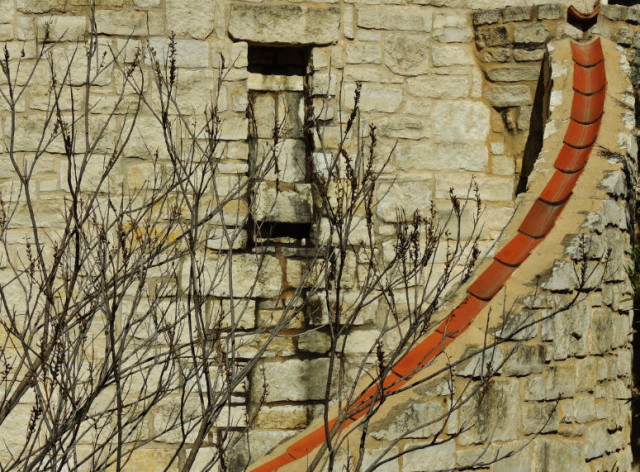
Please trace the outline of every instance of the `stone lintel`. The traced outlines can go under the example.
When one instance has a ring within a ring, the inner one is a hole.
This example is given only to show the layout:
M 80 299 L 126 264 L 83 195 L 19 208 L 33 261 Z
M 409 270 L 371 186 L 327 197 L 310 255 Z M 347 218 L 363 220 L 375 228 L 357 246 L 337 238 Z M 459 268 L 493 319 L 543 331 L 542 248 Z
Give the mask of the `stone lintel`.
M 333 6 L 309 6 L 290 4 L 256 4 L 232 3 L 229 22 L 229 34 L 233 39 L 253 43 L 277 45 L 319 45 L 336 43 L 339 37 L 340 11 L 339 7 Z

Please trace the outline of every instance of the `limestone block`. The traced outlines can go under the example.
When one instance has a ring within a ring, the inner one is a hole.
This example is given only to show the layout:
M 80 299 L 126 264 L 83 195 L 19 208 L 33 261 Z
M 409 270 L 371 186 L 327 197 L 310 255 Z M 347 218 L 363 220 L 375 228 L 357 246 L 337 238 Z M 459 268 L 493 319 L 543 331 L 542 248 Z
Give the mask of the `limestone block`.
M 406 405 L 402 405 L 393 409 L 384 419 L 374 422 L 369 429 L 371 436 L 379 440 L 387 440 L 391 441 L 401 438 L 407 432 L 412 431 L 404 437 L 413 438 L 427 438 L 437 433 L 442 426 L 443 418 L 445 414 L 445 410 L 441 402 L 432 401 L 434 402 L 417 402 Z
M 147 447 L 134 450 L 130 455 L 126 467 L 139 472 L 174 472 L 178 471 L 178 466 L 177 461 L 173 461 L 172 466 L 167 469 L 167 465 L 172 459 L 174 455 L 174 451 L 172 447 L 167 445 L 165 448 L 155 448 Z
M 430 75 L 428 76 L 422 76 L 408 79 L 407 83 L 409 92 L 413 95 L 430 98 L 457 99 L 469 97 L 471 84 L 468 76 L 452 76 Z
M 592 459 L 601 456 L 606 452 L 611 441 L 611 438 L 607 430 L 607 423 L 603 421 L 589 425 L 586 436 L 587 438 L 587 442 L 586 459 Z
M 347 39 L 352 39 L 355 37 L 354 18 L 355 20 L 354 7 L 351 5 L 347 5 L 343 7 L 343 33 Z
M 362 28 L 371 29 L 394 30 L 410 30 L 430 32 L 432 27 L 432 14 L 430 9 L 415 7 L 406 7 L 396 6 L 384 7 L 375 6 L 371 7 L 363 7 L 358 10 L 358 26 Z
M 473 13 L 473 24 L 476 26 L 480 26 L 480 25 L 497 23 L 500 19 L 501 15 L 500 9 L 494 9 L 490 10 L 486 10 L 478 11 Z
M 551 402 L 526 402 L 522 411 L 523 430 L 525 434 L 533 434 L 557 431 L 559 426 L 559 418 L 555 403 Z
M 368 112 L 393 112 L 397 110 L 402 102 L 403 92 L 401 88 L 388 86 L 363 83 L 360 104 L 360 110 Z M 350 85 L 345 87 L 345 100 L 347 108 L 352 108 L 354 103 L 353 92 L 356 86 Z
M 615 37 L 615 41 L 619 44 L 626 46 L 630 46 L 633 42 L 634 34 L 632 30 L 627 28 L 622 28 L 617 31 Z
M 280 406 L 263 406 L 260 410 L 255 421 L 255 427 L 263 429 L 299 429 L 303 428 L 307 425 L 309 412 L 307 407 L 303 406 L 285 405 Z
M 311 221 L 312 208 L 312 198 L 310 184 L 296 184 L 294 189 L 278 191 L 275 187 L 266 182 L 262 182 L 258 186 L 255 192 L 255 199 L 253 205 L 254 218 L 259 221 L 272 222 L 303 223 L 307 223 Z
M 477 33 L 477 37 L 478 43 L 480 48 L 487 47 L 501 47 L 510 46 L 510 43 L 507 29 L 503 26 L 499 26 L 482 30 Z
M 191 37 L 197 39 L 202 39 L 207 38 L 214 29 L 215 23 L 215 2 L 204 0 L 190 0 L 188 7 L 181 0 L 166 0 L 166 14 L 168 19 L 170 19 L 171 30 L 175 33 L 177 37 Z
M 0 0 L 0 23 L 5 24 L 11 24 L 12 20 L 15 15 L 14 2 L 11 0 Z M 46 3 L 45 1 L 41 3 Z
M 517 6 L 515 7 L 508 7 L 504 9 L 503 13 L 503 17 L 505 22 L 509 22 L 526 21 L 531 19 L 531 8 L 527 6 Z
M 87 21 L 85 17 L 75 16 L 56 16 L 41 17 L 37 18 L 37 30 L 39 38 L 43 38 L 45 34 L 45 30 L 48 29 L 50 39 L 53 41 L 80 41 L 84 39 L 85 34 L 87 27 Z
M 496 201 L 512 201 L 514 189 L 514 183 L 512 178 L 505 178 L 490 176 L 478 176 L 474 179 L 478 185 L 481 199 L 485 202 Z M 441 199 L 449 199 L 449 189 L 453 188 L 455 194 L 460 197 L 465 198 L 470 187 L 471 179 L 471 174 L 458 173 L 456 174 L 440 174 L 436 180 L 435 197 Z
M 545 347 L 542 345 L 517 345 L 507 358 L 502 371 L 504 375 L 511 376 L 522 376 L 534 373 L 541 373 L 543 369 L 545 360 Z
M 307 332 L 301 334 L 298 339 L 298 348 L 302 351 L 325 354 L 330 348 L 330 337 L 325 333 L 316 330 Z
M 608 5 L 606 4 L 602 6 L 602 15 L 609 19 L 616 21 L 622 19 L 623 7 L 620 5 Z
M 630 6 L 627 10 L 627 21 L 636 24 L 640 23 L 640 5 L 632 5 L 634 6 Z
M 396 181 L 390 186 L 383 184 L 377 185 L 378 203 L 376 207 L 376 211 L 378 215 L 383 221 L 392 222 L 397 222 L 397 209 L 403 209 L 408 219 L 417 210 L 424 214 L 428 211 L 431 203 L 432 195 L 431 189 L 429 183 L 424 181 L 416 182 L 400 182 Z
M 593 391 L 596 384 L 596 376 L 598 365 L 598 360 L 593 357 L 588 357 L 581 359 L 576 360 L 576 392 L 586 392 Z
M 530 87 L 523 85 L 488 85 L 485 89 L 485 95 L 489 103 L 496 108 L 501 108 L 527 105 L 531 105 L 533 102 L 532 93 Z
M 543 5 L 539 5 L 537 15 L 538 19 L 555 19 L 560 18 L 563 14 L 563 6 L 560 4 L 545 4 Z
M 519 67 L 500 67 L 487 71 L 487 77 L 492 81 L 510 82 L 529 81 L 537 81 L 540 75 L 540 69 L 536 66 L 521 66 Z
M 480 378 L 486 375 L 490 368 L 494 373 L 503 363 L 505 359 L 501 348 L 491 348 L 477 353 L 467 360 L 454 367 L 456 375 L 466 377 Z
M 572 356 L 584 356 L 587 352 L 587 334 L 590 321 L 591 311 L 588 301 L 582 301 L 577 303 L 568 310 L 556 314 L 553 318 L 553 325 L 555 344 L 554 359 L 562 359 Z
M 510 48 L 492 48 L 490 49 L 483 49 L 480 53 L 480 57 L 483 62 L 507 62 L 511 58 L 512 52 Z
M 545 472 L 553 470 L 563 470 L 579 472 L 587 472 L 591 468 L 585 463 L 584 456 L 584 447 L 581 442 L 568 440 L 555 437 L 549 439 L 541 437 L 535 440 L 534 457 L 535 468 L 531 470 L 538 472 Z
M 537 321 L 536 311 L 527 311 L 511 312 L 508 313 L 502 327 L 494 334 L 497 338 L 519 341 L 530 339 L 536 336 L 537 332 Z
M 543 45 L 550 37 L 549 30 L 543 24 L 539 24 L 535 25 L 517 25 L 514 29 L 514 40 L 516 44 L 528 45 L 529 47 L 532 45 Z
M 260 43 L 283 44 L 326 44 L 335 43 L 339 36 L 340 10 L 337 6 L 322 7 L 298 5 L 289 3 L 272 5 L 235 3 L 231 4 L 229 18 L 229 34 L 233 39 Z
M 17 0 L 16 6 L 18 11 L 25 13 L 45 13 L 54 10 L 61 10 L 64 6 L 64 0 Z
M 248 132 L 248 119 L 241 117 L 226 117 L 222 119 L 220 135 L 220 139 L 225 141 L 238 140 L 246 140 Z
M 132 34 L 136 36 L 146 36 L 148 23 L 150 35 L 160 35 L 164 33 L 164 18 L 159 15 L 149 15 L 147 24 L 147 15 L 141 11 L 111 10 L 98 10 L 95 15 L 98 33 L 102 34 L 127 36 Z
M 305 180 L 306 172 L 306 159 L 305 161 L 306 147 L 304 141 L 297 139 L 285 139 L 276 146 L 275 154 L 278 166 L 278 172 L 277 177 L 282 182 L 300 182 Z M 265 176 L 265 180 L 276 180 L 276 170 L 274 165 Z M 265 151 L 268 158 L 272 158 L 272 153 Z M 260 149 L 269 149 L 265 143 Z
M 160 0 L 133 0 L 133 4 L 138 7 L 143 8 L 155 7 L 160 6 Z
M 539 401 L 540 400 L 544 400 L 546 395 L 545 384 L 545 378 L 542 376 L 531 376 L 526 379 L 525 390 L 525 395 L 524 399 L 528 401 L 533 400 Z
M 264 364 L 264 375 L 269 386 L 266 396 L 266 402 L 283 401 L 293 401 L 320 400 L 324 398 L 326 380 L 329 364 L 328 359 L 300 360 L 294 359 L 268 363 Z M 256 368 L 252 384 L 256 386 L 262 386 L 262 372 Z M 262 392 L 256 392 L 259 396 Z
M 362 63 L 371 64 L 378 64 L 382 62 L 382 48 L 379 43 L 359 42 L 360 43 L 347 44 L 346 51 L 346 59 L 348 64 L 358 64 Z
M 455 457 L 456 446 L 454 440 L 449 441 L 417 450 L 403 456 L 403 472 L 433 472 L 445 470 L 452 470 L 455 466 Z
M 440 42 L 469 42 L 473 40 L 473 30 L 468 26 L 466 17 L 457 15 L 447 14 L 436 14 L 433 24 L 433 37 Z
M 475 65 L 475 60 L 472 52 L 468 47 L 453 45 L 444 45 L 440 46 L 433 46 L 432 51 L 432 55 L 433 65 L 437 67 L 460 65 Z
M 536 49 L 532 50 L 522 49 L 515 49 L 513 52 L 514 59 L 518 62 L 539 61 L 543 59 L 544 55 L 544 49 Z
M 434 125 L 434 135 L 437 142 L 444 143 L 465 143 L 471 141 L 485 141 L 488 135 L 490 124 L 489 120 L 490 114 L 489 108 L 484 104 L 480 102 L 468 101 L 443 101 L 437 103 L 435 108 Z
M 205 68 L 209 67 L 209 47 L 207 43 L 203 41 L 179 39 L 175 40 L 176 46 L 176 64 L 178 67 L 191 68 Z M 168 54 L 169 42 L 166 38 L 151 38 L 150 43 L 151 47 L 155 49 L 158 59 L 161 65 Z M 146 57 L 145 60 L 149 65 L 150 58 Z
M 417 139 L 427 138 L 430 131 L 430 124 L 428 115 L 425 112 L 425 116 L 399 115 L 391 115 L 381 120 L 377 123 L 378 127 L 378 137 Z
M 575 370 L 572 364 L 562 363 L 551 367 L 548 369 L 546 382 L 546 400 L 555 400 L 559 398 L 571 398 L 575 393 Z
M 506 156 L 493 156 L 492 159 L 492 171 L 495 175 L 508 176 L 513 176 L 515 173 L 515 161 L 512 157 Z
M 452 144 L 415 145 L 407 144 L 398 145 L 395 154 L 395 163 L 398 168 L 404 171 L 443 170 L 454 170 L 485 171 L 488 164 L 488 155 L 486 146 L 482 143 L 456 143 Z
M 419 33 L 395 33 L 386 37 L 385 44 L 385 63 L 391 71 L 401 75 L 406 75 L 413 76 L 423 74 L 428 71 L 430 66 L 429 61 L 430 53 L 429 40 L 426 35 Z
M 274 257 L 249 254 L 235 254 L 231 271 L 226 267 L 217 272 L 216 264 L 211 264 L 208 268 L 207 277 L 214 281 L 214 285 L 212 289 L 212 295 L 219 297 L 228 297 L 232 296 L 240 298 L 250 296 L 256 298 L 260 297 L 269 298 L 276 296 L 280 293 L 282 283 L 282 271 L 279 261 Z
M 592 310 L 587 342 L 588 342 L 588 349 L 590 354 L 605 354 L 611 347 L 611 312 L 607 309 L 595 309 Z

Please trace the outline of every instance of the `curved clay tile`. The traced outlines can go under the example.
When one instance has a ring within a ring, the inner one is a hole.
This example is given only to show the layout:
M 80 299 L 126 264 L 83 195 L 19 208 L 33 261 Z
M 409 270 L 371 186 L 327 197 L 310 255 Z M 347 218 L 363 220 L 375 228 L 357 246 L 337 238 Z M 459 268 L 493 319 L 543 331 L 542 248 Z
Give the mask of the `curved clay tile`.
M 598 15 L 600 13 L 601 7 L 600 5 L 596 6 L 590 13 L 586 14 L 582 13 L 578 10 L 572 5 L 568 8 L 567 18 L 567 22 L 572 25 L 583 31 L 586 31 L 596 24 Z
M 397 391 L 438 355 L 466 329 L 504 285 L 506 281 L 552 228 L 570 196 L 593 148 L 598 135 L 603 112 L 606 82 L 604 67 L 600 67 L 604 58 L 599 38 L 590 44 L 571 43 L 573 59 L 577 66 L 573 84 L 574 90 L 570 122 L 554 165 L 557 170 L 550 179 L 538 199 L 534 202 L 515 235 L 495 257 L 492 263 L 478 275 L 468 289 L 466 298 L 441 322 L 436 329 L 400 359 L 386 378 L 365 390 L 344 412 L 350 417 L 336 428 L 337 417 L 328 423 L 328 429 L 342 430 L 369 412 L 381 401 L 384 395 Z M 311 431 L 305 432 L 280 455 L 266 463 L 250 470 L 254 472 L 273 472 L 282 467 L 304 457 L 325 441 L 325 427 L 321 426 Z

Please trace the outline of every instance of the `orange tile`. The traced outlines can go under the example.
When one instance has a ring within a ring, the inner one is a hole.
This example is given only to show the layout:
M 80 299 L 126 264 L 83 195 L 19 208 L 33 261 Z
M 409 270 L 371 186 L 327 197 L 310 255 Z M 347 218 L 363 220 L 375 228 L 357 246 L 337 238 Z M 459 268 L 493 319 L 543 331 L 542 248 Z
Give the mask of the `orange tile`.
M 571 41 L 571 44 L 573 56 L 573 60 L 580 65 L 588 67 L 590 66 L 594 66 L 604 59 L 604 58 L 599 37 L 596 40 L 588 44 L 584 44 Z
M 488 302 L 480 299 L 469 293 L 463 302 L 444 320 L 443 320 L 435 331 L 444 337 L 444 342 L 445 346 L 449 344 L 469 326 Z
M 599 120 L 591 124 L 582 124 L 575 121 L 571 120 L 564 138 L 564 142 L 569 145 L 576 148 L 585 148 L 594 144 L 598 136 L 601 120 Z
M 557 158 L 554 164 L 556 168 L 565 172 L 576 172 L 584 168 L 591 152 L 593 146 L 581 149 L 574 148 L 565 144 L 564 144 L 561 149 Z
M 326 438 L 324 425 L 323 425 L 308 433 L 303 433 L 304 435 L 297 441 L 287 448 L 287 453 L 296 460 L 304 457 L 310 453 L 324 442 Z M 328 426 L 330 431 L 332 429 L 337 421 L 337 418 L 330 420 Z
M 573 87 L 575 91 L 588 95 L 601 91 L 607 83 L 604 61 L 603 61 L 592 67 L 584 67 L 574 63 Z
M 251 470 L 250 472 L 273 472 L 282 467 L 294 461 L 295 458 L 286 453 L 256 468 Z
M 550 204 L 538 199 L 532 206 L 524 220 L 519 228 L 519 231 L 533 238 L 540 238 L 546 235 L 553 226 L 558 216 L 564 207 L 564 203 L 558 204 Z
M 373 385 L 368 389 L 355 401 L 349 406 L 348 411 L 353 411 L 358 410 L 354 414 L 350 415 L 350 420 L 357 420 L 364 416 L 374 406 L 380 402 L 381 398 L 379 391 L 379 385 Z M 390 394 L 398 390 L 407 383 L 408 379 L 392 372 L 384 379 L 382 387 L 385 394 Z M 375 403 L 373 401 L 375 397 Z
M 495 258 L 506 265 L 513 266 L 519 266 L 528 257 L 531 252 L 541 241 L 541 239 L 532 238 L 522 233 L 518 232 L 510 242 L 502 248 Z
M 508 266 L 496 260 L 494 260 L 490 266 L 474 281 L 468 289 L 469 293 L 482 300 L 490 301 L 495 295 L 503 286 L 506 281 L 515 269 L 515 267 Z
M 606 89 L 603 89 L 599 92 L 592 95 L 584 95 L 578 92 L 574 92 L 570 117 L 574 120 L 580 123 L 584 123 L 588 124 L 593 123 L 601 117 L 604 109 L 604 103 L 606 95 Z
M 567 173 L 557 170 L 556 170 L 542 192 L 539 198 L 548 203 L 560 203 L 565 201 L 569 198 L 582 171 L 573 173 Z
M 443 348 L 442 338 L 441 334 L 433 332 L 429 335 L 421 342 L 401 358 L 393 368 L 393 372 L 401 377 L 409 379 L 417 372 L 439 354 L 440 354 Z

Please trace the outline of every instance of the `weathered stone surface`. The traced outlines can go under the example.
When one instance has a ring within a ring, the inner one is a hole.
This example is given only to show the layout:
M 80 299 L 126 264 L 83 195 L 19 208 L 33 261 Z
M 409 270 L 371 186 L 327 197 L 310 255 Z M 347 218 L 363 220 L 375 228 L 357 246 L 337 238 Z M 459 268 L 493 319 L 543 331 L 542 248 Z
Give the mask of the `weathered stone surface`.
M 487 73 L 488 78 L 492 81 L 512 82 L 527 81 L 537 81 L 540 75 L 540 71 L 539 67 L 533 66 L 523 66 L 517 67 L 501 67 L 488 70 Z
M 579 472 L 585 472 L 589 469 L 584 459 L 584 447 L 581 442 L 568 440 L 557 438 L 544 438 L 540 437 L 535 442 L 535 450 L 534 454 L 535 460 L 535 472 L 545 472 L 555 470 L 559 471 L 563 470 Z
M 18 11 L 25 13 L 45 13 L 54 10 L 61 10 L 63 7 L 65 2 L 62 0 L 17 0 L 16 6 Z
M 623 11 L 623 6 L 619 5 L 610 5 L 606 4 L 602 6 L 602 14 L 607 18 L 616 21 L 621 19 Z
M 438 432 L 442 426 L 443 418 L 445 410 L 440 402 L 418 402 L 407 405 L 403 405 L 393 409 L 390 413 L 384 420 L 375 422 L 369 429 L 371 436 L 379 440 L 393 440 L 399 438 L 408 431 L 414 431 L 406 436 L 410 438 L 426 438 L 431 436 Z
M 488 371 L 499 372 L 499 367 L 504 363 L 504 356 L 501 348 L 492 348 L 480 352 L 469 359 L 461 363 L 454 368 L 456 375 L 464 377 L 471 377 L 478 378 L 485 377 Z
M 603 455 L 608 449 L 611 439 L 611 438 L 607 430 L 607 423 L 602 421 L 595 424 L 591 424 L 587 430 L 587 445 L 586 458 L 591 459 Z
M 480 102 L 466 101 L 460 101 L 454 102 L 445 101 L 437 103 L 435 110 L 434 136 L 436 140 L 441 143 L 465 143 L 471 141 L 482 141 L 486 140 L 489 130 L 489 118 L 490 114 L 487 106 Z M 468 116 L 473 116 L 474 120 L 468 120 Z
M 432 53 L 433 65 L 437 67 L 460 65 L 474 65 L 475 61 L 471 50 L 464 46 L 446 45 L 432 47 Z
M 474 12 L 473 17 L 473 24 L 477 26 L 487 24 L 491 24 L 496 23 L 500 20 L 501 14 L 500 9 L 494 9 L 490 10 L 485 10 Z
M 456 447 L 454 441 L 450 440 L 444 443 L 420 449 L 412 452 L 404 456 L 403 472 L 433 472 L 445 470 L 451 470 L 455 465 L 455 453 Z
M 531 88 L 525 85 L 490 85 L 485 88 L 485 95 L 489 103 L 495 107 L 500 108 L 527 105 L 529 105 L 533 103 Z
M 370 64 L 379 64 L 382 60 L 382 46 L 378 43 L 374 43 L 360 42 L 362 43 L 348 44 L 346 48 L 346 59 L 348 64 L 359 64 L 363 63 Z
M 526 379 L 524 400 L 536 400 L 534 401 L 544 400 L 546 395 L 545 378 L 542 376 L 531 376 Z
M 376 112 L 393 112 L 397 110 L 402 102 L 403 96 L 403 92 L 402 88 L 373 84 L 363 84 L 360 105 L 361 111 Z M 346 105 L 351 108 L 354 100 L 353 95 L 354 86 L 346 86 Z
M 606 309 L 594 309 L 591 314 L 591 318 L 588 333 L 588 349 L 590 354 L 605 354 L 611 347 L 611 313 Z
M 468 76 L 453 76 L 429 75 L 412 78 L 408 80 L 408 88 L 410 93 L 419 97 L 451 99 L 468 98 L 471 85 Z
M 358 10 L 358 26 L 362 28 L 372 29 L 393 30 L 409 30 L 430 32 L 432 28 L 432 15 L 431 10 L 417 7 L 402 7 L 398 6 L 382 7 L 377 6 L 373 7 L 363 7 Z
M 330 339 L 327 334 L 316 330 L 303 333 L 298 337 L 298 348 L 304 351 L 318 353 L 326 353 L 330 347 Z
M 563 6 L 560 4 L 547 4 L 538 6 L 538 11 L 537 15 L 538 19 L 555 19 L 560 18 L 563 14 Z
M 479 31 L 477 34 L 477 39 L 480 47 L 502 47 L 510 45 L 507 29 L 503 26 L 498 26 Z
M 478 185 L 481 198 L 484 202 L 493 201 L 511 201 L 513 196 L 514 186 L 512 178 L 506 178 L 479 176 L 474 179 Z M 436 198 L 445 199 L 449 199 L 449 189 L 453 188 L 455 194 L 464 199 L 470 187 L 471 177 L 467 175 L 453 174 L 440 174 L 436 180 L 436 185 L 435 192 Z
M 296 184 L 295 189 L 278 191 L 275 187 L 265 182 L 261 182 L 256 189 L 253 209 L 255 220 L 270 222 L 283 222 L 306 223 L 311 221 L 312 207 L 312 200 L 310 184 Z
M 424 182 L 396 182 L 389 187 L 383 184 L 377 186 L 379 201 L 377 207 L 377 215 L 385 221 L 392 222 L 397 221 L 397 210 L 403 208 L 408 218 L 417 210 L 422 212 L 429 208 L 432 197 L 432 192 L 428 183 Z
M 548 370 L 546 382 L 546 400 L 555 400 L 559 398 L 571 398 L 575 393 L 575 370 L 572 364 L 568 363 L 561 363 L 551 367 Z
M 159 35 L 164 33 L 164 23 L 163 18 L 158 15 L 150 15 L 148 23 L 146 14 L 141 11 L 101 10 L 97 10 L 95 16 L 98 33 L 104 34 L 128 36 L 128 35 L 143 36 L 147 35 L 147 23 L 150 35 Z
M 190 0 L 188 7 L 181 0 L 166 0 L 166 14 L 170 21 L 171 28 L 175 33 L 177 37 L 190 37 L 198 39 L 205 39 L 213 32 L 215 25 L 215 2 L 204 0 Z
M 339 36 L 340 9 L 334 6 L 322 8 L 291 4 L 265 5 L 232 3 L 229 18 L 229 35 L 235 39 L 262 43 L 283 44 L 328 44 L 336 42 Z
M 488 153 L 485 145 L 480 143 L 465 144 L 459 143 L 454 144 L 414 145 L 404 145 L 396 147 L 396 166 L 404 171 L 419 170 L 426 170 L 463 169 L 473 171 L 481 171 L 486 169 L 488 162 Z
M 541 373 L 543 369 L 545 360 L 545 349 L 543 345 L 520 345 L 515 347 L 513 352 L 507 358 L 502 371 L 504 375 L 511 376 L 522 376 L 534 373 Z
M 473 40 L 473 30 L 468 26 L 466 17 L 449 14 L 437 14 L 434 19 L 433 26 L 433 30 L 432 34 L 435 39 L 441 42 L 451 43 L 454 42 L 469 42 Z
M 534 45 L 540 45 L 545 43 L 550 38 L 550 34 L 546 26 L 540 24 L 536 25 L 517 25 L 514 29 L 514 40 L 516 44 L 529 46 Z
M 522 414 L 522 423 L 524 434 L 536 434 L 557 431 L 559 426 L 559 416 L 554 402 L 525 402 Z
M 509 48 L 493 48 L 489 49 L 485 48 L 480 53 L 481 60 L 484 62 L 507 62 L 511 57 L 513 51 Z
M 515 49 L 513 52 L 514 59 L 518 62 L 522 62 L 539 61 L 543 59 L 545 53 L 544 49 L 536 49 L 532 50 L 522 49 Z
M 562 359 L 572 356 L 581 356 L 587 354 L 587 334 L 590 321 L 590 307 L 588 301 L 586 300 L 577 303 L 568 310 L 555 315 L 553 319 L 553 324 L 555 344 L 554 359 Z
M 518 6 L 516 7 L 508 7 L 504 9 L 503 13 L 503 17 L 505 22 L 513 22 L 531 20 L 531 8 L 527 6 Z
M 430 53 L 429 40 L 427 36 L 417 33 L 397 33 L 387 36 L 385 43 L 385 63 L 390 70 L 398 74 L 414 76 L 426 73 L 429 69 L 429 61 Z
M 240 298 L 249 296 L 256 297 L 270 297 L 277 296 L 281 291 L 282 271 L 280 265 L 276 258 L 271 256 L 265 256 L 260 262 L 260 256 L 249 254 L 236 254 L 234 260 L 230 274 L 227 266 L 221 269 L 214 263 L 207 270 L 206 276 L 216 282 L 211 294 L 218 297 L 231 297 L 231 283 L 233 286 L 233 296 Z M 189 281 L 183 276 L 182 285 Z M 214 273 L 219 270 L 223 273 Z
M 617 31 L 615 37 L 615 41 L 619 44 L 626 46 L 630 46 L 633 42 L 634 34 L 632 30 L 627 28 L 622 28 Z
M 329 364 L 327 359 L 299 360 L 292 359 L 264 364 L 264 375 L 269 386 L 266 396 L 266 402 L 285 401 L 321 400 L 324 396 L 326 379 Z M 256 369 L 253 383 L 259 391 L 263 382 L 261 369 Z M 253 393 L 261 396 L 262 392 L 258 391 Z
M 627 21 L 636 24 L 640 23 L 640 5 L 632 5 L 634 6 L 630 6 L 627 10 Z

